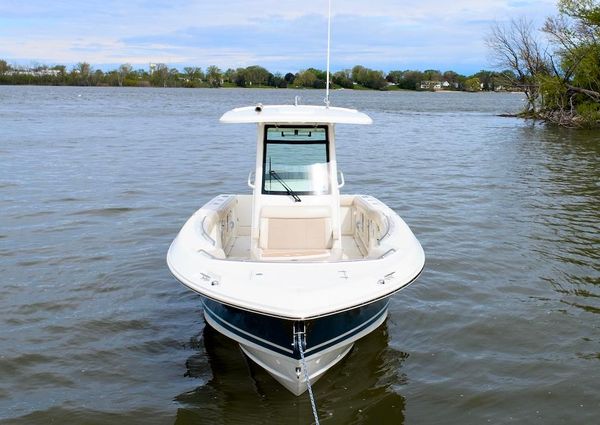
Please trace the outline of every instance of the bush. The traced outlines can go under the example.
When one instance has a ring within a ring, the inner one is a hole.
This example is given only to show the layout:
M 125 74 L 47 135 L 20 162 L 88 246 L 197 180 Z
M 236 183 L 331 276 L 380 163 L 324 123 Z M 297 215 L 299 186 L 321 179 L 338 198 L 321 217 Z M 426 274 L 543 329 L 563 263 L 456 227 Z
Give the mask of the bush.
M 585 102 L 577 105 L 577 112 L 581 121 L 580 126 L 587 128 L 592 128 L 600 126 L 600 104 L 595 102 Z

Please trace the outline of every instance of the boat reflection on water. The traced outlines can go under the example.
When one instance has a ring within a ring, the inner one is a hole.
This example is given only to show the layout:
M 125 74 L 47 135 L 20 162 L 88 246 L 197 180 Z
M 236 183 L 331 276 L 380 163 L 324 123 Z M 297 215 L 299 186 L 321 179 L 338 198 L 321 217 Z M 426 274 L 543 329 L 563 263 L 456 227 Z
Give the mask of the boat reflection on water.
M 220 334 L 209 326 L 204 326 L 202 341 L 198 341 L 198 353 L 190 357 L 186 363 L 187 376 L 206 382 L 194 390 L 179 395 L 174 400 L 180 404 L 174 424 L 212 424 L 249 423 L 274 424 L 289 423 L 308 424 L 314 421 L 308 396 L 297 397 L 284 388 L 263 369 L 248 359 L 241 351 L 237 343 Z M 395 390 L 407 380 L 401 371 L 402 364 L 409 354 L 392 349 L 388 345 L 387 325 L 385 323 L 373 332 L 357 342 L 348 356 L 315 384 L 314 388 L 320 420 L 332 424 L 368 423 L 387 424 L 403 424 L 405 399 Z

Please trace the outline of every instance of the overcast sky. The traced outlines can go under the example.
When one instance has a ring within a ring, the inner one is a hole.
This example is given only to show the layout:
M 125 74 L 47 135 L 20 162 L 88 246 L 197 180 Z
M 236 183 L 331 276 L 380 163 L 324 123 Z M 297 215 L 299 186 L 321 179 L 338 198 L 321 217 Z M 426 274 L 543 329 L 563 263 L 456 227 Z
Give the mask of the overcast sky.
M 43 0 L 12 1 L 0 0 L 0 58 L 14 64 L 73 64 L 83 61 L 90 62 L 94 68 L 111 69 L 123 63 L 133 64 L 135 68 L 148 66 L 148 62 L 163 62 L 175 67 L 216 65 L 223 69 L 259 64 L 274 72 L 294 72 L 307 67 L 325 68 L 327 0 L 230 0 L 226 1 L 164 0 L 93 0 L 89 1 Z M 418 1 L 376 0 L 332 0 L 332 70 L 338 70 L 358 64 L 386 71 L 397 69 L 437 69 L 471 73 L 483 68 L 492 68 L 483 39 L 492 23 L 525 16 L 540 26 L 545 17 L 556 13 L 556 0 L 422 0 Z

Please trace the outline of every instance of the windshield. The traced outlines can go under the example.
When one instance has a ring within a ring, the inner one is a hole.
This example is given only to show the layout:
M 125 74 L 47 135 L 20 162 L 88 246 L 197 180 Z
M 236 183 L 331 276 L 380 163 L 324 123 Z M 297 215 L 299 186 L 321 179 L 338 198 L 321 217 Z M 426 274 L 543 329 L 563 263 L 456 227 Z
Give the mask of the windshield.
M 266 126 L 263 165 L 264 172 L 262 194 L 290 194 L 290 190 L 294 193 L 302 195 L 330 194 L 328 164 L 329 160 L 327 130 L 327 126 L 284 126 Z

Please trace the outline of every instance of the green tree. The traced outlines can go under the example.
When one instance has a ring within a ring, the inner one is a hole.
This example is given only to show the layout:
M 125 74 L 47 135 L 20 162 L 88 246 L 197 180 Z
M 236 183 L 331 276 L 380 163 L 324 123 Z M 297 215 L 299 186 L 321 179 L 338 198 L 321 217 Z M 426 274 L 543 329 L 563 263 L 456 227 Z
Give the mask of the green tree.
M 267 84 L 270 86 L 278 88 L 287 88 L 288 84 L 288 83 L 281 74 L 282 73 L 276 73 L 274 74 L 269 74 L 269 78 Z
M 313 73 L 316 77 L 318 79 L 324 81 L 326 81 L 326 71 L 317 69 L 315 68 L 308 68 L 307 71 L 309 71 Z
M 394 70 L 396 71 L 391 71 L 387 74 L 386 79 L 389 83 L 390 82 L 394 84 L 397 84 L 402 80 L 403 76 L 403 72 L 398 70 Z
M 132 71 L 133 69 L 131 65 L 129 64 L 124 64 L 120 65 L 118 70 L 117 73 L 117 78 L 118 84 L 120 87 L 124 85 L 123 84 L 125 80 Z
M 534 33 L 532 22 L 524 18 L 516 20 L 512 19 L 508 25 L 495 24 L 492 28 L 491 33 L 486 39 L 486 43 L 491 50 L 495 60 L 495 65 L 500 68 L 507 68 L 513 71 L 515 80 L 505 82 L 511 86 L 521 88 L 524 92 L 528 101 L 524 115 L 535 115 L 537 109 L 540 92 L 539 91 L 538 77 L 549 73 L 549 65 L 540 42 Z
M 186 87 L 198 87 L 201 82 L 201 77 L 202 72 L 201 68 L 197 67 L 184 67 L 184 82 Z
M 262 67 L 257 65 L 246 67 L 245 72 L 245 81 L 246 85 L 255 86 L 267 85 L 268 80 L 270 75 L 269 71 Z
M 429 81 L 441 81 L 442 79 L 442 75 L 440 71 L 438 70 L 434 70 L 431 69 L 423 71 L 423 79 Z
M 90 77 L 90 84 L 94 86 L 103 85 L 105 85 L 104 80 L 104 73 L 102 70 L 98 69 L 94 71 Z
M 176 68 L 172 68 L 170 69 L 169 70 L 168 77 L 168 81 L 167 85 L 170 87 L 180 87 L 181 85 L 181 81 L 185 79 L 180 75 L 179 70 Z
M 5 73 L 11 69 L 10 67 L 5 60 L 0 60 L 0 74 L 4 74 Z
M 54 71 L 58 71 L 58 75 L 54 78 L 55 84 L 59 85 L 63 85 L 67 83 L 67 76 L 68 74 L 66 70 L 66 66 L 64 65 L 56 65 L 50 68 L 50 69 Z
M 110 86 L 120 86 L 119 83 L 119 79 L 118 70 L 112 70 L 104 74 L 104 82 Z
M 88 86 L 91 82 L 91 78 L 92 68 L 90 64 L 86 62 L 80 62 L 75 66 L 72 74 L 76 80 L 76 84 Z
M 221 87 L 223 82 L 221 70 L 216 66 L 212 65 L 207 68 L 206 75 L 206 77 L 207 81 L 210 86 L 215 88 L 217 87 Z
M 476 77 L 472 77 L 472 78 L 467 79 L 465 83 L 465 90 L 471 92 L 477 92 L 481 90 L 481 83 L 480 79 Z
M 384 73 L 382 71 L 378 71 L 363 67 L 363 66 L 358 65 L 352 68 L 352 80 L 357 83 L 369 88 L 376 89 L 381 89 L 387 86 L 387 82 L 384 77 Z
M 169 75 L 169 70 L 166 64 L 160 63 L 156 65 L 150 77 L 150 81 L 153 86 L 158 87 L 166 87 Z
M 354 84 L 351 77 L 351 71 L 347 69 L 345 70 L 338 71 L 333 74 L 332 79 L 333 83 L 347 89 L 354 89 Z
M 247 69 L 243 68 L 236 69 L 233 79 L 234 78 L 233 82 L 238 86 L 241 87 L 246 87 L 246 70 Z
M 442 79 L 450 83 L 458 83 L 460 79 L 460 75 L 457 73 L 453 71 L 449 70 L 450 71 L 445 71 L 442 76 Z
M 420 85 L 420 84 L 424 79 L 423 73 L 419 71 L 413 70 L 407 70 L 403 71 L 401 80 L 397 84 L 400 88 L 408 90 L 416 90 Z
M 235 79 L 236 73 L 235 69 L 229 68 L 223 73 L 223 80 L 226 82 L 231 83 L 235 83 Z
M 313 87 L 317 79 L 315 74 L 309 70 L 299 71 L 294 80 L 294 85 L 300 87 Z
M 496 83 L 496 73 L 489 71 L 485 70 L 481 70 L 472 76 L 477 77 L 482 85 L 482 90 L 487 91 L 494 91 Z
M 352 68 L 351 73 L 351 79 L 356 82 L 359 83 L 364 80 L 366 79 L 366 75 L 367 69 L 361 65 L 357 65 Z
M 550 47 L 541 47 L 529 21 L 523 19 L 511 22 L 509 27 L 494 26 L 488 44 L 497 57 L 499 65 L 511 71 L 498 74 L 499 79 L 509 79 L 507 86 L 523 88 L 528 100 L 528 105 L 523 115 L 541 119 L 564 126 L 577 126 L 600 127 L 600 3 L 596 0 L 558 0 L 559 16 L 547 18 L 542 30 L 551 43 Z
M 548 35 L 556 50 L 551 60 L 554 74 L 540 78 L 541 89 L 544 95 L 543 107 L 545 115 L 550 121 L 565 125 L 600 126 L 600 3 L 592 0 L 560 0 L 558 3 L 560 16 L 548 18 L 542 30 Z
M 288 84 L 292 84 L 294 82 L 295 76 L 293 73 L 287 72 L 284 77 L 285 81 L 287 81 Z

